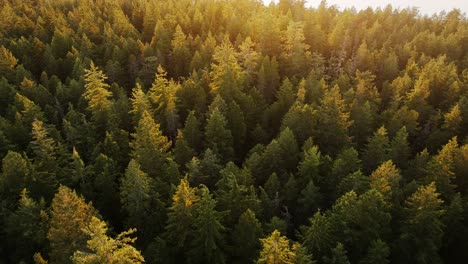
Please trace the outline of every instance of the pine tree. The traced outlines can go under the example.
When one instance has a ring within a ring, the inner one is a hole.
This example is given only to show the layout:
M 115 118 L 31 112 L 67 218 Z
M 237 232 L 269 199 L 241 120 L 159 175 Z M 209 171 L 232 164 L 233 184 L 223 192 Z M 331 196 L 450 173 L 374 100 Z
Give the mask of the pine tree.
M 307 250 L 301 245 L 298 243 L 294 243 L 292 250 L 293 251 L 295 256 L 294 263 L 297 264 L 316 264 L 316 262 L 313 258 L 311 254 L 308 254 Z
M 217 46 L 213 55 L 213 59 L 214 63 L 211 64 L 211 70 L 210 74 L 211 80 L 210 87 L 213 94 L 218 94 L 229 101 L 236 98 L 239 92 L 243 90 L 245 79 L 245 72 L 239 64 L 236 58 L 236 53 L 229 40 L 225 39 L 220 46 Z
M 237 167 L 234 163 L 230 162 L 226 166 L 221 172 L 221 179 L 216 184 L 217 189 L 215 193 L 217 202 L 218 208 L 224 211 L 229 211 L 229 214 L 225 218 L 226 225 L 234 225 L 239 218 L 245 211 L 247 209 L 254 210 L 254 212 L 259 211 L 259 202 L 256 195 L 255 188 L 251 185 L 251 179 L 246 179 L 243 177 L 251 177 L 250 171 L 242 170 Z M 235 165 L 235 169 L 231 168 Z
M 392 140 L 390 144 L 389 158 L 393 160 L 396 166 L 401 169 L 406 169 L 409 159 L 411 155 L 411 149 L 408 140 L 408 134 L 406 130 L 406 127 L 402 127 L 396 134 Z
M 132 148 L 132 156 L 142 167 L 144 171 L 153 177 L 160 174 L 169 151 L 171 144 L 165 136 L 160 132 L 160 125 L 156 123 L 149 113 L 145 111 L 142 116 L 135 131 L 132 135 L 135 140 L 129 144 Z
M 178 132 L 175 146 L 173 150 L 174 156 L 175 161 L 178 163 L 181 168 L 184 168 L 187 163 L 195 156 L 195 152 L 188 144 L 188 143 L 184 137 L 182 131 L 178 129 Z
M 172 48 L 171 65 L 173 65 L 173 72 L 174 76 L 180 77 L 186 75 L 188 70 L 188 65 L 190 57 L 190 50 L 189 50 L 187 37 L 184 33 L 180 25 L 177 25 L 171 43 Z
M 387 264 L 389 263 L 390 249 L 388 245 L 383 241 L 379 239 L 372 242 L 365 257 L 358 263 L 363 264 L 369 264 L 378 263 Z
M 7 155 L 2 159 L 2 171 L 0 183 L 2 197 L 6 196 L 7 197 L 17 196 L 20 192 L 23 189 L 30 179 L 31 169 L 31 164 L 23 156 L 16 152 L 12 151 L 8 151 Z
M 156 78 L 147 94 L 150 101 L 154 108 L 155 115 L 158 122 L 162 126 L 162 130 L 173 140 L 176 136 L 179 116 L 176 107 L 176 93 L 180 88 L 179 84 L 167 79 L 167 72 L 160 66 L 158 66 Z
M 331 186 L 341 185 L 341 182 L 346 179 L 349 175 L 358 171 L 361 169 L 361 160 L 359 159 L 359 155 L 357 151 L 352 147 L 350 148 L 344 149 L 341 151 L 333 162 L 331 170 L 332 182 L 330 180 Z
M 289 244 L 289 240 L 285 236 L 281 236 L 281 234 L 278 230 L 274 230 L 269 237 L 261 239 L 260 240 L 262 244 L 262 249 L 257 263 L 272 264 L 293 264 L 295 259 L 295 253 L 291 249 Z
M 295 22 L 291 21 L 288 25 L 286 30 L 282 47 L 283 47 L 282 59 L 284 60 L 285 66 L 285 72 L 287 76 L 291 76 L 295 75 L 299 76 L 304 77 L 308 74 L 309 70 L 307 63 L 311 56 L 309 49 L 311 48 L 306 44 L 305 45 L 304 27 L 301 22 Z
M 447 144 L 443 146 L 436 156 L 434 156 L 428 165 L 428 170 L 429 172 L 426 178 L 426 182 L 434 181 L 437 187 L 441 193 L 444 197 L 451 197 L 454 193 L 455 189 L 454 180 L 455 176 L 454 169 L 454 162 L 455 158 L 458 154 L 458 144 L 457 137 L 453 137 Z
M 385 127 L 382 127 L 377 130 L 372 137 L 369 138 L 362 157 L 364 168 L 366 172 L 370 172 L 376 169 L 380 164 L 388 159 L 388 153 L 390 144 Z
M 260 238 L 262 234 L 262 230 L 261 223 L 257 219 L 254 212 L 249 209 L 247 209 L 240 217 L 232 233 L 233 247 L 232 251 L 237 263 L 245 263 L 257 258 L 258 253 L 260 249 Z
M 55 196 L 52 201 L 49 226 L 49 230 L 47 236 L 50 242 L 51 251 L 50 252 L 50 259 L 55 263 L 65 263 L 69 262 L 72 255 L 76 250 L 83 250 L 86 248 L 87 234 L 82 230 L 87 227 L 91 220 L 96 214 L 95 210 L 90 203 L 86 203 L 83 197 L 77 195 L 76 192 L 64 186 L 60 186 Z
M 332 229 L 333 227 L 331 222 L 329 216 L 323 213 L 319 210 L 312 217 L 308 226 L 301 226 L 300 231 L 300 236 L 303 246 L 310 252 L 315 256 L 320 257 L 325 255 L 332 248 L 334 240 L 333 231 Z
M 173 203 L 169 209 L 165 235 L 169 244 L 174 246 L 175 253 L 183 253 L 185 248 L 186 249 L 191 238 L 191 227 L 194 220 L 194 205 L 198 202 L 199 198 L 196 193 L 196 190 L 190 187 L 186 176 L 184 177 L 179 184 L 175 193 L 172 198 Z
M 145 111 L 151 113 L 151 106 L 148 97 L 144 92 L 141 87 L 141 85 L 137 83 L 136 87 L 134 89 L 133 88 L 131 101 L 132 105 L 132 110 L 129 112 L 132 113 L 134 117 L 134 122 L 137 124 L 140 119 Z
M 380 165 L 370 176 L 371 184 L 371 188 L 375 189 L 381 193 L 385 196 L 389 197 L 393 196 L 398 195 L 399 189 L 399 184 L 401 177 L 399 170 L 395 166 L 391 160 L 388 160 Z
M 112 104 L 111 99 L 112 94 L 109 90 L 110 86 L 106 83 L 107 76 L 97 67 L 91 61 L 90 69 L 85 69 L 85 91 L 83 96 L 88 102 L 88 107 L 93 114 L 94 117 L 97 121 L 103 113 L 109 110 Z
M 70 182 L 70 186 L 78 186 L 78 184 L 82 181 L 85 176 L 86 171 L 86 167 L 78 152 L 75 147 L 73 147 L 72 154 L 69 160 L 68 167 L 67 178 Z
M 196 117 L 194 111 L 190 111 L 188 116 L 185 122 L 183 130 L 183 134 L 184 138 L 187 142 L 188 146 L 195 150 L 195 151 L 200 152 L 201 150 L 201 146 L 203 135 L 200 128 L 200 123 Z
M 350 120 L 350 114 L 346 110 L 344 101 L 340 93 L 339 87 L 336 84 L 334 87 L 325 91 L 323 99 L 320 102 L 317 119 L 317 127 L 321 128 L 314 133 L 316 141 L 323 152 L 332 154 L 337 153 L 350 142 L 348 134 L 348 129 L 352 123 Z
M 125 176 L 122 179 L 120 190 L 120 199 L 123 209 L 127 214 L 127 226 L 140 227 L 144 226 L 144 222 L 142 222 L 149 210 L 151 181 L 147 174 L 142 171 L 139 164 L 135 160 L 131 160 L 125 172 Z
M 93 216 L 87 226 L 82 231 L 90 238 L 87 241 L 87 250 L 79 250 L 75 251 L 71 259 L 73 263 L 78 264 L 105 263 L 130 263 L 135 264 L 140 263 L 144 263 L 144 259 L 140 252 L 130 244 L 135 242 L 136 238 L 130 238 L 129 236 L 135 232 L 135 229 L 130 229 L 121 233 L 114 239 L 106 235 L 108 228 L 106 223 Z
M 214 200 L 209 192 L 208 188 L 202 185 L 198 191 L 199 200 L 194 206 L 194 211 L 193 213 L 195 217 L 192 222 L 193 236 L 190 249 L 187 256 L 190 263 L 225 263 L 225 257 L 223 251 L 223 233 L 225 228 L 222 224 L 222 220 L 223 214 L 215 210 L 216 204 L 216 200 Z
M 226 112 L 227 125 L 232 135 L 234 150 L 235 148 L 236 157 L 242 156 L 245 143 L 247 129 L 244 115 L 241 109 L 237 103 L 232 102 L 228 105 L 227 114 Z
M 405 204 L 404 215 L 405 218 L 399 243 L 402 243 L 400 247 L 401 253 L 400 257 L 402 261 L 408 261 L 418 263 L 440 263 L 440 257 L 438 254 L 444 229 L 441 219 L 444 213 L 442 206 L 443 201 L 439 198 L 440 194 L 437 192 L 435 184 L 432 183 L 428 185 L 419 187 L 417 191 L 408 198 Z
M 321 182 L 322 180 L 319 174 L 319 167 L 321 163 L 321 155 L 320 151 L 317 146 L 313 146 L 310 148 L 304 149 L 303 154 L 303 160 L 299 163 L 298 170 L 298 174 L 301 185 L 306 185 L 312 180 L 317 182 Z
M 347 255 L 347 252 L 343 245 L 343 244 L 338 242 L 336 247 L 332 249 L 332 251 L 330 257 L 325 257 L 324 259 L 324 263 L 331 264 L 350 264 L 350 260 L 349 262 Z
M 19 262 L 23 261 L 27 262 L 34 253 L 43 250 L 46 243 L 47 225 L 48 217 L 45 211 L 45 204 L 43 199 L 38 203 L 29 197 L 26 189 L 22 190 L 18 203 L 18 207 L 6 220 L 6 226 L 5 230 L 10 244 L 15 246 L 9 249 L 13 251 L 8 254 L 12 257 L 9 261 Z
M 239 46 L 239 52 L 237 55 L 238 60 L 240 64 L 243 68 L 246 74 L 246 82 L 251 84 L 254 78 L 257 68 L 260 56 L 258 52 L 255 49 L 255 44 L 250 37 L 246 37 L 246 38 Z
M 58 164 L 56 150 L 57 152 L 57 144 L 49 135 L 48 131 L 44 126 L 43 122 L 36 119 L 35 120 L 32 125 L 32 134 L 33 140 L 29 143 L 34 154 L 34 164 L 33 184 L 30 188 L 33 197 L 38 198 L 42 196 L 49 200 L 52 197 L 58 184 L 57 175 Z
M 301 216 L 302 215 L 309 215 L 313 212 L 314 212 L 319 208 L 322 197 L 318 187 L 317 188 L 312 180 L 301 190 L 300 194 L 300 198 L 298 199 L 298 203 L 300 207 Z
M 230 160 L 233 156 L 233 140 L 232 135 L 227 126 L 227 122 L 225 118 L 217 108 L 211 113 L 211 114 L 207 122 L 205 130 L 205 135 L 206 147 L 211 149 L 220 157 L 225 161 Z

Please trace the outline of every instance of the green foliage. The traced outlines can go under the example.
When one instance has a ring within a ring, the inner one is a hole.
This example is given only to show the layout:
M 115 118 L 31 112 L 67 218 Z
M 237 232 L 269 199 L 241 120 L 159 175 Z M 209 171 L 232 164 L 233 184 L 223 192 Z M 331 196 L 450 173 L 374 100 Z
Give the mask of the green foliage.
M 400 237 L 401 242 L 405 247 L 401 247 L 402 253 L 401 260 L 409 261 L 413 261 L 417 263 L 440 262 L 440 258 L 437 252 L 441 245 L 441 240 L 444 227 L 441 218 L 445 211 L 441 207 L 443 201 L 439 198 L 440 194 L 436 192 L 436 184 L 432 183 L 426 186 L 422 186 L 406 200 L 404 214 L 405 212 L 405 219 L 402 233 Z
M 239 219 L 232 234 L 233 246 L 233 254 L 236 259 L 237 263 L 244 263 L 253 259 L 256 259 L 260 248 L 260 241 L 259 239 L 262 235 L 262 230 L 261 223 L 257 219 L 254 212 L 248 209 L 239 217 Z
M 130 144 L 132 150 L 132 157 L 142 166 L 143 170 L 153 177 L 159 174 L 161 169 L 162 169 L 166 158 L 168 154 L 167 153 L 170 148 L 171 144 L 165 136 L 161 133 L 159 124 L 154 121 L 154 120 L 148 112 L 144 112 L 135 131 L 132 135 L 134 139 Z
M 207 124 L 205 128 L 205 135 L 206 147 L 212 149 L 214 153 L 220 157 L 225 161 L 229 160 L 233 155 L 233 138 L 231 133 L 227 126 L 227 120 L 219 110 L 218 108 L 215 108 L 208 119 Z
M 216 204 L 216 200 L 214 200 L 209 192 L 208 188 L 202 185 L 198 191 L 199 200 L 197 202 L 194 206 L 194 212 L 195 217 L 192 223 L 193 232 L 191 242 L 191 248 L 187 255 L 191 262 L 196 263 L 225 263 L 225 257 L 223 251 L 223 240 L 224 242 L 223 233 L 225 228 L 222 224 L 222 220 L 223 214 L 215 210 Z
M 92 1 L 48 0 L 27 1 L 0 0 L 0 233 L 0 263 L 142 263 L 269 263 L 415 263 L 456 263 L 468 260 L 468 205 L 468 67 L 466 37 L 468 23 L 463 10 L 455 9 L 434 15 L 421 13 L 414 8 L 342 9 L 324 2 L 310 8 L 303 0 L 272 1 L 268 6 L 257 0 L 203 1 L 181 0 Z

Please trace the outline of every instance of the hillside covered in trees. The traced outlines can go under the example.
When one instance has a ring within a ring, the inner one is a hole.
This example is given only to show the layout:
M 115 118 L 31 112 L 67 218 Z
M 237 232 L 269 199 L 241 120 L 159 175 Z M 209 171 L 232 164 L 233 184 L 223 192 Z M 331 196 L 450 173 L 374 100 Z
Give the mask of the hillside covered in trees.
M 286 0 L 265 7 L 260 0 L 0 0 L 0 263 L 247 263 L 304 264 L 467 263 L 468 250 L 468 20 L 459 10 L 428 16 L 421 16 L 416 9 L 340 10 L 323 2 L 316 8 L 304 8 L 304 1 Z

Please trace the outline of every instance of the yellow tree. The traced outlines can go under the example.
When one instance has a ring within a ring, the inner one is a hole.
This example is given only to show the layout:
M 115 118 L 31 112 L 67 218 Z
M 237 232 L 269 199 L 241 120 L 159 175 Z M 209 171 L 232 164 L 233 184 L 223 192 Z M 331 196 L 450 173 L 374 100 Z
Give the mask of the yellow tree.
M 109 86 L 106 82 L 107 76 L 96 66 L 91 61 L 90 69 L 85 69 L 85 91 L 83 95 L 88 102 L 88 109 L 92 112 L 94 117 L 97 118 L 103 113 L 107 111 L 111 107 L 111 103 L 110 98 L 113 94 L 108 90 Z
M 83 197 L 76 194 L 76 192 L 64 186 L 60 186 L 55 196 L 52 200 L 50 218 L 50 227 L 47 236 L 50 242 L 51 249 L 50 258 L 53 263 L 69 263 L 71 255 L 77 250 L 82 250 L 86 248 L 87 234 L 83 231 L 96 213 L 91 203 L 86 203 Z
M 260 240 L 262 244 L 262 249 L 260 253 L 260 256 L 257 262 L 259 264 L 291 264 L 295 263 L 295 253 L 291 249 L 289 244 L 289 240 L 284 236 L 282 236 L 278 230 L 274 230 L 272 234 L 268 237 Z
M 73 263 L 78 264 L 109 263 L 124 263 L 129 264 L 144 263 L 144 259 L 140 252 L 131 245 L 131 244 L 135 242 L 136 238 L 130 238 L 129 235 L 133 234 L 137 229 L 130 229 L 121 233 L 114 239 L 106 235 L 108 228 L 105 222 L 101 221 L 97 217 L 93 217 L 87 227 L 83 229 L 83 232 L 90 237 L 87 243 L 88 251 L 83 251 L 79 250 L 74 253 L 72 259 Z

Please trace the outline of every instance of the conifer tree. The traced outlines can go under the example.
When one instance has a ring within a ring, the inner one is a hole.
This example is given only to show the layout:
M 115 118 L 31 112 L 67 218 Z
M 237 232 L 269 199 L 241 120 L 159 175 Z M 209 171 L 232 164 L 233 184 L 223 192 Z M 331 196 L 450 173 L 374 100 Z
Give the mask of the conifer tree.
M 96 214 L 95 210 L 91 204 L 92 203 L 86 203 L 83 197 L 76 194 L 76 192 L 64 186 L 60 186 L 55 196 L 52 201 L 49 226 L 49 230 L 47 236 L 50 242 L 51 251 L 50 252 L 50 260 L 55 263 L 65 263 L 70 261 L 70 258 L 76 250 L 83 250 L 86 248 L 87 234 L 82 230 L 87 227 L 91 220 Z
M 122 179 L 120 190 L 120 199 L 123 209 L 127 214 L 127 226 L 140 227 L 144 226 L 144 222 L 142 222 L 149 210 L 151 181 L 147 174 L 142 171 L 139 164 L 135 160 L 131 160 L 126 170 L 125 175 Z
M 391 160 L 388 160 L 380 165 L 370 176 L 371 184 L 371 188 L 375 189 L 384 195 L 388 197 L 394 195 L 392 196 L 398 195 L 399 185 L 401 178 L 399 171 L 395 166 Z
M 281 236 L 281 234 L 278 230 L 274 230 L 269 237 L 261 239 L 260 240 L 262 244 L 262 249 L 257 263 L 272 264 L 272 263 L 281 264 L 290 264 L 294 263 L 295 257 L 295 253 L 291 249 L 289 244 L 289 240 L 285 236 Z
M 111 99 L 112 94 L 109 90 L 110 86 L 106 82 L 107 76 L 96 66 L 91 61 L 90 69 L 85 69 L 85 91 L 83 95 L 88 102 L 88 107 L 93 114 L 94 117 L 97 121 L 101 116 L 102 114 L 109 110 L 112 104 Z
M 136 238 L 130 238 L 129 236 L 135 232 L 135 229 L 130 229 L 119 234 L 115 239 L 107 236 L 106 234 L 108 230 L 107 224 L 101 220 L 93 216 L 87 226 L 82 231 L 90 238 L 87 241 L 87 250 L 79 250 L 75 251 L 71 259 L 73 263 L 78 264 L 105 263 L 130 263 L 135 264 L 140 263 L 144 263 L 144 259 L 140 252 L 130 244 L 135 242 Z
M 145 111 L 151 113 L 151 108 L 150 103 L 148 97 L 144 92 L 142 89 L 140 84 L 137 84 L 135 88 L 133 89 L 132 94 L 131 102 L 132 104 L 132 108 L 131 112 L 134 116 L 134 122 L 137 124 L 140 119 Z
M 17 196 L 20 192 L 30 180 L 31 168 L 31 164 L 23 156 L 16 152 L 12 151 L 8 151 L 7 155 L 2 159 L 2 172 L 0 180 L 0 184 L 2 195 L 13 196 Z
M 57 152 L 57 146 L 55 141 L 50 136 L 42 121 L 35 119 L 32 125 L 32 134 L 33 140 L 29 143 L 34 154 L 34 160 L 33 186 L 30 187 L 33 197 L 38 198 L 42 196 L 48 199 L 52 197 L 58 184 L 57 175 L 58 164 L 56 150 Z
M 188 143 L 184 137 L 182 131 L 178 130 L 175 146 L 173 150 L 174 156 L 175 161 L 178 163 L 181 168 L 184 168 L 187 163 L 195 156 L 195 152 L 188 144 Z
M 337 245 L 334 249 L 333 247 L 330 257 L 325 257 L 324 259 L 324 263 L 331 264 L 350 264 L 350 260 L 349 262 L 347 255 L 347 252 L 342 243 L 337 243 Z
M 201 150 L 201 146 L 203 135 L 200 128 L 200 123 L 196 116 L 194 111 L 190 111 L 188 116 L 185 122 L 183 130 L 183 134 L 184 138 L 187 142 L 188 146 L 194 149 L 195 151 L 200 152 Z
M 188 253 L 188 257 L 192 263 L 225 263 L 225 257 L 223 251 L 223 241 L 224 239 L 223 234 L 225 229 L 222 223 L 223 214 L 215 210 L 216 205 L 216 201 L 209 192 L 208 188 L 202 185 L 198 190 L 199 201 L 194 206 L 194 211 L 193 213 L 195 217 L 192 222 L 193 236 L 190 249 Z
M 132 150 L 132 156 L 142 167 L 144 171 L 153 177 L 160 174 L 169 151 L 171 144 L 165 136 L 161 133 L 159 124 L 155 122 L 149 113 L 144 111 L 135 132 L 132 135 L 134 139 L 130 144 Z
M 183 250 L 186 249 L 191 238 L 191 229 L 194 219 L 194 206 L 200 200 L 194 188 L 190 187 L 186 176 L 180 182 L 175 193 L 172 198 L 172 204 L 169 208 L 167 224 L 165 228 L 166 230 L 165 234 L 167 242 L 175 247 L 175 251 L 174 254 L 180 254 L 184 252 Z
M 372 137 L 369 138 L 362 157 L 364 168 L 366 172 L 370 172 L 376 169 L 380 164 L 388 159 L 388 153 L 390 145 L 390 142 L 388 138 L 386 129 L 383 126 L 377 130 Z
M 444 213 L 442 206 L 443 201 L 439 198 L 440 194 L 437 192 L 435 184 L 433 183 L 428 185 L 419 187 L 416 192 L 409 197 L 405 203 L 404 216 L 405 218 L 399 243 L 403 243 L 400 248 L 402 255 L 400 255 L 401 261 L 411 261 L 417 263 L 440 262 L 440 257 L 437 252 L 441 245 L 441 239 L 444 231 L 444 227 L 441 218 Z
M 26 189 L 22 190 L 18 204 L 18 208 L 7 218 L 5 231 L 8 236 L 9 244 L 15 246 L 11 248 L 12 252 L 9 254 L 13 257 L 9 260 L 15 262 L 28 261 L 31 256 L 35 253 L 43 250 L 47 239 L 47 225 L 48 217 L 45 211 L 45 204 L 43 199 L 39 203 L 30 198 Z
M 260 249 L 260 240 L 259 240 L 262 235 L 262 230 L 261 223 L 257 219 L 254 212 L 248 208 L 240 217 L 232 233 L 233 246 L 232 250 L 236 259 L 238 263 L 244 263 L 252 260 L 256 258 Z
M 411 155 L 411 149 L 408 140 L 408 134 L 405 126 L 398 131 L 390 143 L 390 147 L 389 156 L 398 168 L 402 169 L 406 169 L 409 160 Z
M 227 161 L 233 157 L 233 140 L 232 135 L 230 131 L 227 127 L 227 122 L 225 118 L 221 112 L 216 108 L 211 114 L 207 121 L 205 132 L 205 136 L 206 146 L 214 151 L 217 155 L 223 159 L 223 161 Z

